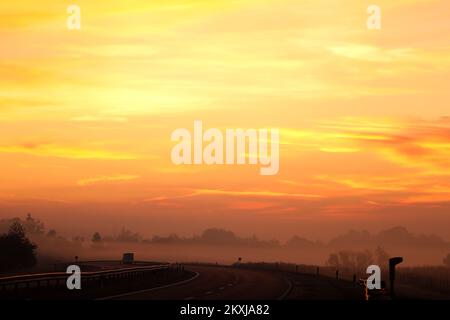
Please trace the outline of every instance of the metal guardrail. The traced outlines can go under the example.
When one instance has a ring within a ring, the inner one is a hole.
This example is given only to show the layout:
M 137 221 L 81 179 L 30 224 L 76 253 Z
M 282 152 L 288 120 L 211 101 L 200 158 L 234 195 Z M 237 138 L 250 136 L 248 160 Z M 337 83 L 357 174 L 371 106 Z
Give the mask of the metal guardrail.
M 71 274 L 64 272 L 52 272 L 50 273 L 45 273 L 21 275 L 4 277 L 0 277 L 0 291 L 11 290 L 16 290 L 22 288 L 39 287 L 44 286 L 48 287 L 53 286 L 65 285 L 68 278 Z M 117 269 L 105 270 L 89 272 L 81 272 L 81 282 L 88 283 L 97 282 L 100 287 L 105 281 L 113 279 L 136 279 L 140 277 L 145 277 L 148 273 L 152 273 L 158 271 L 167 270 L 170 268 L 170 264 L 165 264 L 163 265 L 158 265 L 134 267 Z

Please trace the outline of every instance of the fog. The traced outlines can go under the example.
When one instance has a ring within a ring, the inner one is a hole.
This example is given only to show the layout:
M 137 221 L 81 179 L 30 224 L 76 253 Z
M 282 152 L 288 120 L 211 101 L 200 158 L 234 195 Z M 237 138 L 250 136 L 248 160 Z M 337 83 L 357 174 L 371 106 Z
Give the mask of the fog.
M 120 260 L 124 252 L 133 252 L 136 260 L 162 262 L 194 262 L 228 264 L 236 263 L 240 257 L 242 262 L 279 262 L 300 264 L 325 265 L 330 264 L 330 254 L 362 257 L 369 263 L 382 263 L 385 257 L 400 256 L 404 257 L 404 266 L 431 265 L 443 265 L 443 259 L 450 251 L 450 243 L 433 234 L 429 235 L 411 233 L 406 228 L 398 226 L 375 233 L 353 230 L 337 236 L 326 242 L 308 239 L 299 235 L 291 237 L 288 241 L 282 242 L 276 239 L 267 240 L 258 238 L 257 236 L 243 237 L 231 231 L 220 228 L 208 228 L 199 235 L 182 237 L 175 234 L 163 235 L 156 235 L 147 238 L 138 233 L 123 227 L 120 231 L 113 234 L 105 234 L 92 230 L 89 237 L 75 236 L 69 237 L 45 226 L 43 222 L 29 214 L 26 218 L 14 218 L 0 220 L 0 233 L 5 233 L 12 221 L 18 221 L 23 225 L 27 235 L 37 246 L 38 268 L 46 268 L 55 263 L 74 261 L 76 255 L 79 261 L 104 260 Z M 383 258 L 378 257 L 381 251 Z

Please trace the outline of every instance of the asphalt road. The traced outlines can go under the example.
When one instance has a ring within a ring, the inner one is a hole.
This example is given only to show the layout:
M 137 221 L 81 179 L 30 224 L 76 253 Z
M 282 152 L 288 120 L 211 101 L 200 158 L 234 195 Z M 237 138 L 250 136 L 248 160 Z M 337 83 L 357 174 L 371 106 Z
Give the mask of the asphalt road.
M 135 293 L 129 293 L 114 297 L 114 299 L 155 300 L 165 300 L 169 299 L 184 300 L 189 300 L 193 299 L 198 300 L 222 300 L 229 299 L 238 300 L 255 299 L 268 300 L 282 298 L 290 290 L 291 286 L 290 282 L 285 278 L 279 274 L 265 271 L 241 269 L 228 267 L 204 266 L 188 266 L 187 269 L 195 273 L 195 278 L 180 284 L 172 285 L 164 288 L 152 289 Z
M 286 299 L 362 299 L 361 290 L 348 282 L 338 281 L 325 277 L 318 277 L 311 275 L 307 275 L 260 270 L 215 266 L 186 266 L 186 269 L 195 273 L 195 277 L 181 283 L 137 292 L 131 292 L 110 298 L 117 299 L 148 300 L 167 300 L 171 299 L 182 300 L 263 300 Z

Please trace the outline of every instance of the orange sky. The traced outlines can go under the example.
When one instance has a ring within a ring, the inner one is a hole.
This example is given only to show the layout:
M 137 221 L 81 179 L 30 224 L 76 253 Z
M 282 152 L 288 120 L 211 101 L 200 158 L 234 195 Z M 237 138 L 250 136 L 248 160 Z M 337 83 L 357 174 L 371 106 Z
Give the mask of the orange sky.
M 109 214 L 111 229 L 129 225 L 146 233 L 169 232 L 194 233 L 208 226 L 228 227 L 239 232 L 278 237 L 302 233 L 314 238 L 323 238 L 325 233 L 354 227 L 370 229 L 402 224 L 416 231 L 435 232 L 449 239 L 450 210 L 450 2 L 417 0 L 375 1 L 382 9 L 382 30 L 366 29 L 367 8 L 373 1 L 348 0 L 340 1 L 263 0 L 127 1 L 73 1 L 81 7 L 81 30 L 66 29 L 67 2 L 21 0 L 0 2 L 0 217 L 31 212 L 66 230 L 76 226 L 81 230 L 89 223 L 96 226 Z M 280 173 L 274 176 L 259 176 L 259 166 L 174 166 L 170 160 L 170 133 L 177 128 L 192 128 L 194 120 L 202 120 L 206 128 L 280 128 Z

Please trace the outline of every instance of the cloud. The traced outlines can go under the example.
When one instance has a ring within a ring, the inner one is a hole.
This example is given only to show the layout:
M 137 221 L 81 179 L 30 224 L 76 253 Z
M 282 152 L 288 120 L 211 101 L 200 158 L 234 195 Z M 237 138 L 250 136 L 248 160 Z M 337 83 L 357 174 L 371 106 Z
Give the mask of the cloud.
M 86 186 L 103 182 L 110 182 L 127 181 L 134 180 L 140 177 L 139 175 L 131 175 L 117 174 L 119 175 L 102 176 L 98 176 L 79 180 L 77 183 L 80 186 Z
M 357 118 L 344 118 L 344 119 L 327 122 L 322 122 L 312 128 L 305 130 L 285 129 L 281 131 L 281 135 L 286 138 L 285 142 L 301 146 L 305 149 L 339 153 L 372 153 L 404 167 L 413 168 L 421 168 L 426 171 L 433 172 L 440 172 L 444 169 L 450 169 L 450 126 L 445 117 L 434 121 L 416 120 L 377 119 Z
M 103 150 L 78 148 L 79 147 L 64 146 L 52 144 L 39 144 L 31 142 L 27 142 L 20 145 L 0 145 L 0 153 L 17 153 L 26 154 L 43 157 L 54 157 L 70 159 L 86 159 L 109 160 L 129 160 L 135 159 L 139 158 L 135 155 L 127 153 Z
M 361 150 L 357 148 L 343 147 L 322 147 L 324 148 L 320 148 L 320 151 L 332 153 L 353 153 L 358 152 Z
M 277 204 L 272 202 L 268 202 L 262 201 L 264 202 L 254 201 L 235 201 L 230 203 L 229 208 L 233 210 L 252 211 L 263 210 L 267 210 L 276 206 Z
M 77 116 L 70 119 L 71 121 L 78 122 L 111 122 L 124 123 L 128 122 L 128 118 L 124 117 L 108 117 L 104 116 L 88 115 L 84 115 L 82 116 Z
M 336 46 L 332 46 L 328 48 L 333 54 L 347 58 L 351 59 L 384 62 L 390 62 L 410 60 L 414 57 L 412 48 L 399 48 L 387 49 L 370 45 L 350 43 Z
M 277 197 L 284 198 L 304 198 L 309 199 L 322 198 L 322 196 L 317 194 L 295 193 L 290 193 L 269 191 L 265 190 L 261 191 L 234 191 L 230 190 L 208 189 L 194 189 L 194 195 L 221 195 L 243 197 L 270 197 L 279 198 Z

